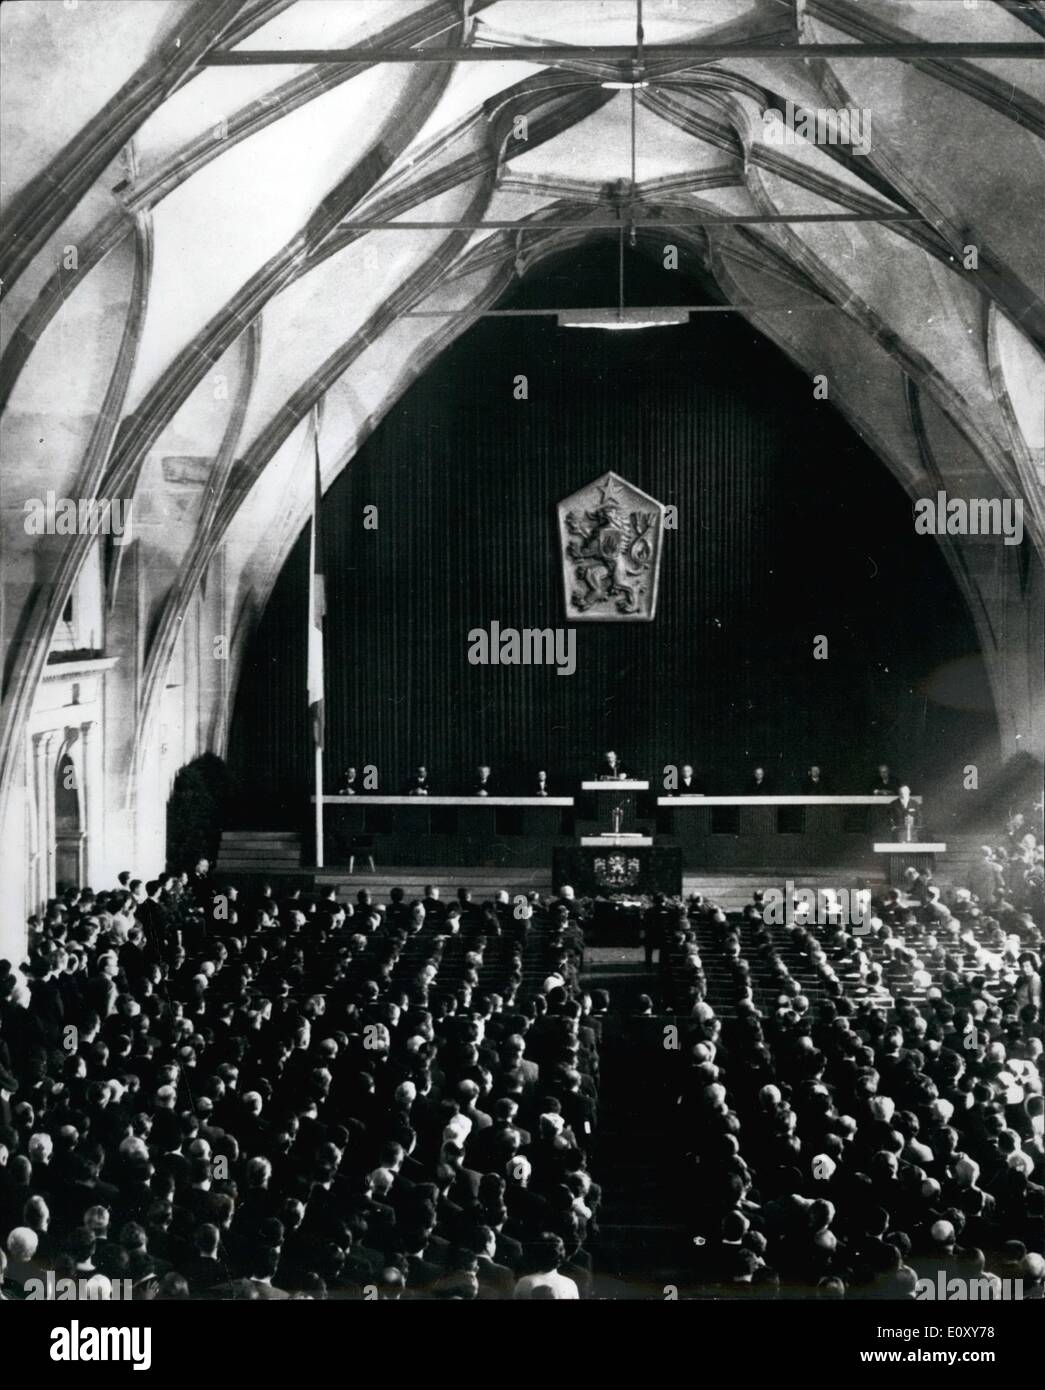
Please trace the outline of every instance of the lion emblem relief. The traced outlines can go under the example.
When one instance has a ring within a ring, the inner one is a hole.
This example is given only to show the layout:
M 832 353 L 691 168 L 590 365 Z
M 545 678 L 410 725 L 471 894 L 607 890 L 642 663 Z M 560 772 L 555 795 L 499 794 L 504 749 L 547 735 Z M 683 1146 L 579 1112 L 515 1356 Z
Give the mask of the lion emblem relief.
M 609 473 L 559 504 L 559 519 L 567 613 L 570 618 L 648 620 L 654 617 L 664 506 L 613 473 Z

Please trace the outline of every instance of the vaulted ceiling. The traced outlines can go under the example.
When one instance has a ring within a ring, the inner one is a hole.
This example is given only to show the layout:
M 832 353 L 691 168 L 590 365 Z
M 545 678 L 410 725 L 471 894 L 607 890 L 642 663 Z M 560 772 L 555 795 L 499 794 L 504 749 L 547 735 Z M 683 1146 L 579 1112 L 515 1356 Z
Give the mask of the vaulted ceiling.
M 327 487 L 416 374 L 541 258 L 619 226 L 660 258 L 669 244 L 808 374 L 828 377 L 831 398 L 913 493 L 1022 496 L 1032 543 L 1045 554 L 1044 424 L 1045 334 L 1041 248 L 1045 243 L 1045 68 L 1025 46 L 1045 56 L 1045 3 L 1020 0 L 645 0 L 639 49 L 636 0 L 17 0 L 0 8 L 3 73 L 0 394 L 3 468 L 5 752 L 30 702 L 55 625 L 93 540 L 35 541 L 25 535 L 22 506 L 27 496 L 134 497 L 134 533 L 145 554 L 139 719 L 148 721 L 188 605 L 220 550 L 238 632 L 247 631 L 308 515 L 313 407 L 320 404 L 323 483 Z M 870 148 L 765 141 L 763 112 L 792 101 L 799 112 L 850 107 L 869 113 Z M 977 44 L 958 56 L 930 48 L 872 57 L 868 45 Z M 404 49 L 436 49 L 428 61 L 402 61 Z M 109 591 L 122 582 L 119 563 L 108 564 Z

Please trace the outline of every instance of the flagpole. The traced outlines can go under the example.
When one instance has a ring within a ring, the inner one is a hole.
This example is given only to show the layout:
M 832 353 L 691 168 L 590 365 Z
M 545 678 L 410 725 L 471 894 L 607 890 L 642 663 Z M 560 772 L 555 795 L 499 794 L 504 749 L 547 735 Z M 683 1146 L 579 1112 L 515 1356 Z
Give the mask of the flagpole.
M 314 740 L 315 863 L 317 868 L 324 868 L 324 815 L 323 740 Z M 313 411 L 313 421 L 315 473 L 313 492 L 310 580 L 310 609 L 314 602 L 315 578 L 318 566 L 317 541 L 320 483 L 318 437 L 319 433 L 319 412 L 317 403 Z M 316 616 L 314 610 L 309 613 L 309 621 L 315 624 Z M 322 700 L 324 691 L 319 693 Z
M 316 845 L 316 868 L 324 868 L 324 839 L 323 772 L 323 750 L 317 746 L 315 750 L 315 823 Z

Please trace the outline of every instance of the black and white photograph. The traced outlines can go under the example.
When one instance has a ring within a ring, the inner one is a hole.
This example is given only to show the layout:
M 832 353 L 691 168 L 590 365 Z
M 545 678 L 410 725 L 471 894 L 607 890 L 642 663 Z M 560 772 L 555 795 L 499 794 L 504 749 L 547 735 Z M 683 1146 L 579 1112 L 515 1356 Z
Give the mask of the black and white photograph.
M 45 1373 L 192 1370 L 303 1377 L 328 1373 L 325 1348 L 397 1347 L 413 1329 L 426 1375 L 456 1342 L 541 1360 L 539 1301 L 587 1302 L 552 1330 L 557 1365 L 630 1345 L 629 1332 L 732 1347 L 754 1370 L 829 1349 L 833 1372 L 976 1363 L 1014 1379 L 1040 1357 L 1045 1274 L 1045 1119 L 1042 1000 L 1045 719 L 1045 0 L 5 0 L 0 16 L 0 1291 L 5 1345 Z M 265 1317 L 228 1303 L 298 1303 Z

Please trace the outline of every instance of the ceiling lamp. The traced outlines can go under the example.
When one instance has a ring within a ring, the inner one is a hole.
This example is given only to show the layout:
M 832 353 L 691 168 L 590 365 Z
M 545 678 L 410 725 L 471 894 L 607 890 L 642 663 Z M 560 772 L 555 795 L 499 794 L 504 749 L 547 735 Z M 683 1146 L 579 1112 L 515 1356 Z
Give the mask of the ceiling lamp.
M 622 307 L 616 308 L 560 310 L 557 315 L 558 327 L 577 328 L 597 328 L 609 330 L 628 330 L 681 325 L 689 322 L 689 308 L 663 307 Z

